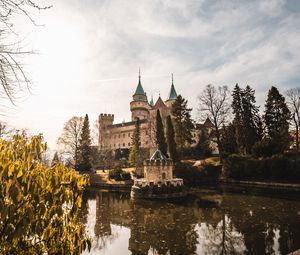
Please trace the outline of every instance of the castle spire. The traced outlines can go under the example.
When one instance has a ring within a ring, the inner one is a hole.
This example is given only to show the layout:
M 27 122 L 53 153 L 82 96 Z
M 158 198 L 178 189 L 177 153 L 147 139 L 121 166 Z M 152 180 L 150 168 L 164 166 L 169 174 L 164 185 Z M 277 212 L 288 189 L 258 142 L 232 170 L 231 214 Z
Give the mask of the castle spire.
M 143 88 L 141 84 L 141 80 L 140 69 L 139 67 L 139 73 L 138 80 L 139 78 L 138 85 L 134 94 L 135 95 L 145 95 L 144 89 Z
M 149 105 L 153 107 L 154 106 L 153 95 L 151 95 L 151 99 L 149 104 L 151 104 Z
M 175 89 L 173 76 L 173 72 L 172 75 L 172 82 L 171 87 L 167 101 L 170 100 L 176 100 L 177 98 L 177 93 Z
M 139 69 L 139 82 L 137 83 L 141 84 L 141 79 L 140 70 L 140 66 Z

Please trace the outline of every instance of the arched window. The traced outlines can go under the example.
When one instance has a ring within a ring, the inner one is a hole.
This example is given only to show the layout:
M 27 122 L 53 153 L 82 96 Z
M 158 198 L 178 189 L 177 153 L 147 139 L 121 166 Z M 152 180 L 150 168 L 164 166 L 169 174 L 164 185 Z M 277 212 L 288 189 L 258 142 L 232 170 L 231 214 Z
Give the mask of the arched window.
M 162 174 L 162 178 L 163 180 L 166 179 L 166 173 L 164 171 Z

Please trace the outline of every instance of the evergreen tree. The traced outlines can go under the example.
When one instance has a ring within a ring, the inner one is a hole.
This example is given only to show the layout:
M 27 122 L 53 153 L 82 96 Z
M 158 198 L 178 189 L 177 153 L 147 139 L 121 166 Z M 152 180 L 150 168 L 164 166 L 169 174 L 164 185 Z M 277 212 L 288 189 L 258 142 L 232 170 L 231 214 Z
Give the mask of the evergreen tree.
M 202 129 L 201 128 L 199 135 L 199 139 L 195 147 L 196 154 L 199 156 L 210 156 L 212 151 L 211 151 L 209 138 L 207 132 L 206 132 Z
M 135 129 L 132 138 L 132 145 L 130 149 L 129 156 L 129 160 L 128 158 L 129 164 L 130 164 L 136 167 L 140 162 L 141 158 L 140 160 L 140 121 L 138 117 L 135 124 Z
M 169 156 L 174 162 L 177 162 L 178 160 L 178 156 L 176 147 L 175 136 L 174 128 L 172 122 L 171 117 L 169 114 L 167 117 L 166 130 L 167 144 L 168 148 Z
M 89 171 L 92 169 L 91 158 L 92 157 L 91 152 L 91 140 L 90 136 L 89 119 L 87 114 L 86 114 L 84 119 L 82 129 L 80 138 L 79 143 L 79 151 L 78 170 L 81 171 Z
M 232 96 L 233 100 L 231 106 L 233 111 L 234 117 L 233 123 L 232 127 L 233 127 L 235 132 L 236 142 L 238 150 L 238 152 L 243 153 L 245 149 L 244 150 L 244 146 L 245 142 L 243 133 L 244 134 L 242 117 L 243 113 L 242 106 L 242 91 L 238 84 L 236 84 L 233 91 Z
M 245 89 L 241 89 L 237 83 L 232 94 L 233 99 L 232 103 L 232 107 L 234 116 L 233 125 L 235 130 L 236 138 L 236 142 L 238 149 L 239 153 L 250 154 L 252 148 L 255 143 L 261 140 L 262 136 L 262 123 L 261 118 L 259 114 L 259 108 L 255 104 L 256 100 L 254 94 L 255 92 L 248 84 Z
M 185 147 L 193 142 L 192 135 L 192 130 L 194 127 L 191 117 L 191 113 L 192 109 L 187 107 L 187 103 L 188 101 L 184 99 L 181 95 L 178 95 L 177 99 L 175 101 L 172 106 L 171 112 L 173 116 L 174 120 L 175 134 L 176 143 L 179 148 L 180 153 L 184 148 Z
M 158 148 L 166 157 L 167 155 L 167 146 L 164 133 L 164 129 L 162 120 L 159 109 L 158 111 L 157 109 L 156 120 L 156 141 Z
M 225 153 L 229 153 L 230 154 L 234 153 L 238 153 L 238 148 L 236 136 L 236 127 L 233 123 L 229 123 L 227 126 L 223 126 L 223 130 L 221 140 L 223 149 Z
M 52 160 L 51 165 L 53 167 L 60 162 L 58 155 L 58 154 L 56 151 L 55 153 Z
M 264 120 L 266 128 L 267 135 L 273 144 L 276 144 L 276 153 L 282 152 L 288 148 L 290 140 L 289 129 L 289 122 L 291 115 L 287 105 L 285 102 L 285 98 L 280 94 L 277 88 L 272 86 L 268 93 L 268 96 L 265 105 L 265 109 Z
M 247 85 L 245 89 L 242 92 L 242 105 L 243 113 L 242 117 L 244 133 L 245 140 L 244 138 L 245 145 L 244 143 L 245 152 L 246 154 L 250 154 L 253 146 L 254 144 L 262 139 L 263 132 L 262 127 L 262 123 L 261 118 L 259 114 L 259 107 L 256 106 L 255 103 L 256 102 L 254 93 L 256 92 L 248 85 Z

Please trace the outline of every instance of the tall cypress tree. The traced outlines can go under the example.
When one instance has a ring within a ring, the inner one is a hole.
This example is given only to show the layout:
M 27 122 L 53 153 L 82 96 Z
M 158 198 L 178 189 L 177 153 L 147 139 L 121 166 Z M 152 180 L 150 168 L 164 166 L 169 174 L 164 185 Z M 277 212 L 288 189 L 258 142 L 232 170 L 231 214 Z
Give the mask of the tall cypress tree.
M 80 138 L 79 143 L 79 151 L 78 170 L 81 171 L 89 171 L 92 169 L 91 158 L 91 140 L 90 136 L 89 119 L 87 114 L 86 113 L 83 124 Z
M 156 120 L 156 144 L 157 142 L 158 149 L 160 149 L 163 154 L 167 156 L 167 146 L 164 133 L 164 129 L 162 120 L 159 109 L 158 111 L 157 109 Z
M 290 140 L 289 127 L 289 122 L 291 115 L 287 105 L 285 102 L 285 98 L 280 94 L 277 88 L 272 86 L 268 93 L 268 96 L 265 105 L 265 110 L 264 119 L 266 127 L 267 134 L 269 138 L 276 147 L 276 153 L 284 152 L 283 151 L 288 148 Z
M 175 101 L 172 106 L 171 112 L 174 119 L 175 135 L 176 143 L 178 146 L 180 152 L 184 149 L 186 145 L 190 144 L 193 142 L 192 135 L 192 130 L 194 127 L 191 117 L 191 113 L 192 109 L 187 107 L 187 103 L 188 101 L 184 99 L 181 95 L 178 95 L 177 99 Z
M 140 160 L 140 121 L 138 117 L 135 124 L 135 129 L 132 138 L 132 145 L 130 149 L 129 155 L 129 159 L 128 160 L 131 165 L 137 166 L 140 162 L 141 158 Z
M 169 157 L 175 162 L 179 161 L 177 151 L 176 147 L 175 136 L 174 128 L 172 123 L 171 116 L 169 115 L 167 116 L 166 125 L 166 131 L 167 143 L 169 155 Z

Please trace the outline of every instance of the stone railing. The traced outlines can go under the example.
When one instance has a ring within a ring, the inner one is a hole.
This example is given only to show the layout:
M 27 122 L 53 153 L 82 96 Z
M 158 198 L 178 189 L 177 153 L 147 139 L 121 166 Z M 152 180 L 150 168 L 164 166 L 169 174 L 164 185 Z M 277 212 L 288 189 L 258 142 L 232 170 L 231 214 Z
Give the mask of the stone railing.
M 183 186 L 183 179 L 177 178 L 176 179 L 166 180 L 156 181 L 154 182 L 148 181 L 145 179 L 134 179 L 134 186 L 139 187 L 144 187 L 149 186 L 149 187 L 153 186 L 157 186 L 160 187 L 164 185 L 167 186 Z

